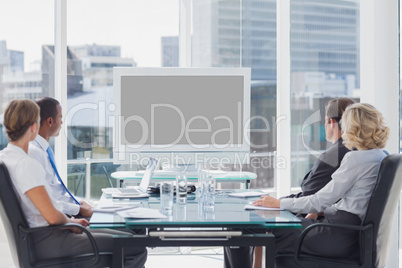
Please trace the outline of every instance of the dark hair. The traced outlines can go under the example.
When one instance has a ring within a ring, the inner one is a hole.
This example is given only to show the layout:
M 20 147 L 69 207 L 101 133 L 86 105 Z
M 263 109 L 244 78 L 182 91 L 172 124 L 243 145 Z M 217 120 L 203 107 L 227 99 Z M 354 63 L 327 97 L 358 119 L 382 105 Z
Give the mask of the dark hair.
M 355 103 L 355 101 L 351 99 L 344 97 L 340 97 L 342 98 L 333 99 L 329 101 L 326 109 L 326 116 L 330 119 L 334 119 L 339 123 L 345 110 L 348 106 Z M 339 128 L 341 128 L 340 124 L 339 124 Z
M 41 127 L 43 123 L 47 118 L 51 117 L 55 120 L 58 112 L 57 107 L 57 105 L 61 104 L 57 101 L 58 100 L 48 97 L 44 97 L 37 100 L 36 101 L 40 108 L 40 123 Z
M 39 108 L 37 104 L 31 100 L 27 99 L 23 99 L 19 100 L 13 100 L 10 102 L 5 110 L 3 123 L 6 129 L 7 135 L 10 141 L 16 141 L 22 137 L 26 132 L 30 126 L 36 122 L 39 118 Z

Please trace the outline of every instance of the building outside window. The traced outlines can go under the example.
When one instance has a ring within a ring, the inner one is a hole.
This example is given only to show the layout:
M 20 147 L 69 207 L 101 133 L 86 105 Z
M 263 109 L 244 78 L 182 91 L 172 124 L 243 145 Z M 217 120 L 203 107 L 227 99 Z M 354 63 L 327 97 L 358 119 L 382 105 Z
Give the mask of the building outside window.
M 305 175 L 317 159 L 319 153 L 326 149 L 329 145 L 325 138 L 324 117 L 325 106 L 330 99 L 340 97 L 349 97 L 359 102 L 360 90 L 360 18 L 359 13 L 360 1 L 347 1 L 333 0 L 329 1 L 315 0 L 290 0 L 290 10 L 291 30 L 290 34 L 291 62 L 291 98 L 290 102 L 291 112 L 291 146 L 292 156 L 291 163 L 292 167 L 291 182 L 291 187 L 298 187 Z
M 65 121 L 67 127 L 69 170 L 69 185 L 77 189 L 77 194 L 85 194 L 86 158 L 99 162 L 104 159 L 105 163 L 91 163 L 91 170 L 98 174 L 101 187 L 107 182 L 103 167 L 110 173 L 118 168 L 112 162 L 113 133 L 108 120 L 114 113 L 108 108 L 113 100 L 112 71 L 114 66 L 141 67 L 179 66 L 178 20 L 179 6 L 176 0 L 159 2 L 155 0 L 146 4 L 134 1 L 111 6 L 107 1 L 69 1 L 67 7 L 67 42 L 68 102 Z M 333 97 L 344 96 L 359 99 L 359 1 L 312 1 L 291 0 L 291 53 L 292 161 L 292 187 L 299 186 L 302 178 L 315 161 L 317 154 L 327 147 L 322 119 L 306 127 L 302 124 L 317 111 L 324 108 L 325 103 Z M 193 67 L 251 67 L 251 116 L 258 118 L 252 121 L 251 146 L 252 159 L 250 164 L 241 166 L 226 165 L 225 169 L 253 171 L 259 176 L 252 184 L 252 188 L 266 188 L 275 187 L 275 167 L 274 154 L 276 150 L 276 0 L 218 1 L 202 1 L 192 1 L 192 18 L 191 55 Z M 41 96 L 54 96 L 54 48 L 49 41 L 41 43 L 35 60 L 28 64 L 35 69 L 29 72 L 21 72 L 24 61 L 24 51 L 10 48 L 5 37 L 0 43 L 3 71 L 9 73 L 2 76 L 3 106 L 12 98 L 27 97 L 34 99 Z M 100 195 L 99 187 L 91 192 L 91 196 L 96 197 Z M 122 16 L 113 19 L 111 9 Z M 156 2 L 162 8 L 155 9 Z
M 0 33 L 0 107 L 1 115 L 10 100 L 24 98 L 34 99 L 44 96 L 54 96 L 54 92 L 49 92 L 47 87 L 43 82 L 43 78 L 54 79 L 53 74 L 49 73 L 47 69 L 42 69 L 42 48 L 45 44 L 50 45 L 54 43 L 54 1 L 43 1 L 42 6 L 32 1 L 24 1 L 23 6 L 20 1 L 0 1 L 0 25 L 2 25 Z M 8 141 L 3 124 L 3 116 L 1 116 L 0 123 L 0 149 L 6 148 Z M 23 23 L 29 21 L 29 24 Z
M 169 41 L 165 36 L 178 36 L 179 30 L 179 4 L 177 0 L 162 1 L 158 0 L 148 1 L 119 1 L 111 3 L 110 1 L 80 1 L 72 0 L 67 2 L 67 44 L 70 52 L 76 56 L 77 60 L 74 65 L 81 76 L 81 91 L 73 92 L 67 96 L 68 113 L 65 121 L 67 125 L 69 186 L 77 190 L 77 194 L 84 195 L 87 191 L 87 172 L 90 167 L 90 197 L 96 199 L 100 197 L 102 188 L 111 186 L 107 177 L 112 172 L 119 170 L 137 169 L 144 167 L 114 165 L 112 160 L 113 156 L 113 110 L 110 105 L 113 104 L 113 67 L 161 67 L 163 59 L 162 54 L 162 44 L 170 44 L 170 50 L 177 64 L 178 50 L 177 43 Z

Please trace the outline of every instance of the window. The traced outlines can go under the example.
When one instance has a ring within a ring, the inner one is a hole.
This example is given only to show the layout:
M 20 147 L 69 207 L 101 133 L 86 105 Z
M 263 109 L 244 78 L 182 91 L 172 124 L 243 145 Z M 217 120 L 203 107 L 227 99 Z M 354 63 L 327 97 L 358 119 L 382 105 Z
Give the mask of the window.
M 241 166 L 237 165 L 227 165 L 226 168 L 234 170 L 240 169 L 255 172 L 259 178 L 251 183 L 252 188 L 266 188 L 274 186 L 274 172 L 273 153 L 276 149 L 275 134 L 276 100 L 276 23 L 276 0 L 254 1 L 238 1 L 216 0 L 201 1 L 193 0 L 192 64 L 193 67 L 251 67 L 251 117 L 254 118 L 251 123 L 251 150 L 252 154 L 250 164 Z
M 54 1 L 46 0 L 42 0 L 40 4 L 33 1 L 8 1 L 2 0 L 0 3 L 0 25 L 2 25 L 0 33 L 0 92 L 1 96 L 0 109 L 3 112 L 10 100 L 20 98 L 28 98 L 34 100 L 39 97 L 46 96 L 54 96 L 54 91 L 51 85 L 54 80 L 54 72 L 47 56 L 49 52 L 47 48 L 54 43 Z M 3 124 L 0 124 L 0 149 L 5 148 L 8 143 Z
M 101 188 L 110 186 L 105 174 L 115 171 L 119 166 L 112 163 L 113 132 L 110 118 L 113 114 L 113 110 L 110 105 L 113 101 L 113 67 L 117 66 L 136 67 L 160 67 L 167 62 L 171 67 L 176 63 L 168 57 L 177 57 L 176 62 L 178 62 L 178 43 L 171 40 L 170 36 L 178 36 L 179 28 L 179 9 L 177 0 L 125 1 L 120 0 L 111 2 L 107 1 L 91 0 L 87 1 L 69 0 L 67 4 L 67 9 L 68 81 L 68 112 L 65 121 L 67 125 L 69 187 L 76 189 L 76 193 L 80 195 L 90 192 L 91 198 L 98 198 L 101 194 Z M 91 176 L 90 181 L 91 189 L 86 189 L 87 173 L 89 168 Z M 130 167 L 120 167 L 126 169 Z
M 291 40 L 291 101 L 291 187 L 299 187 L 302 179 L 315 162 L 320 152 L 326 149 L 329 144 L 325 139 L 324 118 L 324 107 L 330 99 L 343 96 L 359 100 L 360 77 L 359 16 L 359 1 L 312 1 L 290 0 Z

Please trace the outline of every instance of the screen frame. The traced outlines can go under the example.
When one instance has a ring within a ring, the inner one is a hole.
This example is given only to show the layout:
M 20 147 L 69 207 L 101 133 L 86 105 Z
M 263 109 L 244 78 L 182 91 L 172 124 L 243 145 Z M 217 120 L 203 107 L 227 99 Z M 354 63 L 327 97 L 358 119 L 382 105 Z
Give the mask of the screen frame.
M 251 75 L 251 68 L 188 68 L 144 67 L 113 67 L 113 92 L 115 108 L 114 111 L 113 137 L 113 161 L 120 163 L 130 158 L 126 154 L 134 153 L 141 154 L 141 157 L 154 157 L 171 155 L 172 153 L 190 157 L 196 154 L 205 153 L 219 157 L 228 157 L 233 160 L 235 154 L 239 154 L 238 157 L 242 157 L 250 152 L 250 121 L 251 89 L 250 85 Z M 217 147 L 212 144 L 198 148 L 196 146 L 188 144 L 177 144 L 168 146 L 164 145 L 160 146 L 147 144 L 139 146 L 127 146 L 121 142 L 121 128 L 122 124 L 121 111 L 121 78 L 124 76 L 239 76 L 243 77 L 243 109 L 242 114 L 243 118 L 243 127 L 242 144 L 233 144 L 229 146 L 219 146 Z

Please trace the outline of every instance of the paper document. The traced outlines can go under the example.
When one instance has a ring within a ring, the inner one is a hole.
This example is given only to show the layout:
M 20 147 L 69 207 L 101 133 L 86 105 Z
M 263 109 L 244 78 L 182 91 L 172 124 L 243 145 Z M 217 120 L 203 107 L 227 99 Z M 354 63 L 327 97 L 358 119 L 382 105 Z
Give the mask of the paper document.
M 132 218 L 147 219 L 151 219 L 166 218 L 166 216 L 162 214 L 159 210 L 155 209 L 145 208 L 141 207 L 138 207 L 128 210 L 119 211 L 117 212 L 119 216 L 126 218 Z
M 92 208 L 91 210 L 94 212 L 110 213 L 114 213 L 118 211 L 126 210 L 136 208 L 132 206 L 128 207 L 116 206 L 106 206 L 104 207 L 100 207 Z
M 251 204 L 249 204 L 245 206 L 245 210 L 263 210 L 276 211 L 280 211 L 285 209 L 276 208 L 272 208 L 260 206 L 255 206 Z
M 245 191 L 247 192 L 232 193 L 228 194 L 228 196 L 235 197 L 256 197 L 260 196 L 269 195 L 268 193 L 253 191 Z

